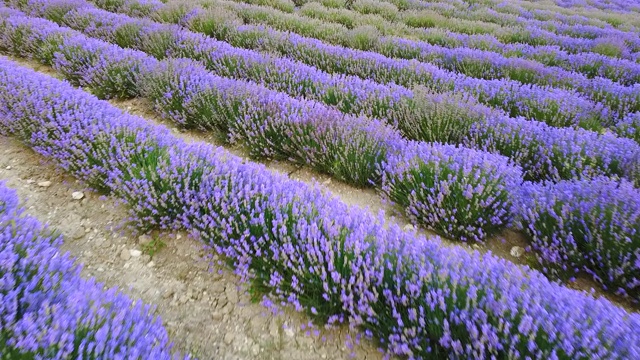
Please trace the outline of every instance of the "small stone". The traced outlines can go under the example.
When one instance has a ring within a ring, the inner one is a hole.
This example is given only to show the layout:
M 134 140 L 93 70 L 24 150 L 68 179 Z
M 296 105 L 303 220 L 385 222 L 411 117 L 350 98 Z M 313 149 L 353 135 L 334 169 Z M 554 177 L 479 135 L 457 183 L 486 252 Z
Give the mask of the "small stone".
M 525 252 L 523 248 L 518 246 L 513 246 L 510 251 L 510 254 L 514 257 L 518 258 L 522 256 L 524 253 Z
M 85 235 L 85 230 L 81 227 L 76 228 L 71 235 L 73 239 L 78 240 L 84 237 Z
M 147 267 L 151 268 L 155 267 L 155 265 L 154 261 L 151 261 L 147 263 Z
M 294 337 L 295 335 L 295 334 L 294 330 L 290 327 L 285 327 L 284 332 L 288 337 Z
M 36 181 L 32 179 L 28 179 L 27 181 L 26 179 L 27 184 L 32 184 Z
M 131 257 L 139 257 L 143 254 L 142 253 L 140 250 L 134 249 L 130 249 L 129 252 Z
M 42 182 L 38 182 L 37 185 L 41 187 L 46 187 L 44 188 L 51 186 L 51 181 L 40 181 Z
M 321 183 L 325 185 L 331 184 L 331 179 L 328 179 L 324 181 Z
M 148 245 L 153 241 L 152 237 L 146 234 L 138 237 L 138 241 L 139 245 L 143 246 L 147 246 Z
M 72 193 L 72 198 L 75 200 L 80 200 L 84 198 L 84 196 L 83 192 L 77 191 Z
M 221 313 L 217 311 L 214 311 L 211 316 L 214 321 L 221 321 L 223 319 L 224 315 Z
M 259 354 L 260 350 L 260 346 L 257 344 L 253 344 L 251 348 L 251 351 L 254 356 L 257 356 Z
M 129 250 L 125 249 L 123 249 L 120 255 L 121 259 L 126 261 L 130 259 L 131 258 L 131 254 Z
M 167 299 L 173 296 L 174 292 L 172 289 L 167 290 L 163 295 L 163 298 L 166 299 Z
M 411 231 L 415 230 L 415 226 L 411 224 L 408 224 L 403 227 L 404 232 L 405 231 Z
M 235 305 L 238 301 L 238 295 L 237 290 L 236 290 L 234 285 L 228 285 L 225 289 L 225 295 L 229 302 Z
M 104 270 L 104 268 L 102 267 L 98 267 L 97 271 L 99 272 L 103 272 Z
M 4 169 L 9 170 L 13 169 L 12 168 L 11 166 L 8 166 Z
M 224 342 L 228 345 L 229 345 L 234 342 L 235 336 L 233 333 L 234 332 L 227 332 L 224 337 Z
M 183 237 L 182 236 L 181 234 L 177 234 L 176 237 L 177 240 L 179 240 Z

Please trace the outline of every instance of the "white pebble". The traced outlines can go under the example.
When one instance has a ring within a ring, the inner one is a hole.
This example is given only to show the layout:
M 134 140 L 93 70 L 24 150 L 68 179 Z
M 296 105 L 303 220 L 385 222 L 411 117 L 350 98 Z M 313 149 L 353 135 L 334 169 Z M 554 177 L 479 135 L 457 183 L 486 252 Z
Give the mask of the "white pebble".
M 134 257 L 139 257 L 143 254 L 142 253 L 140 250 L 132 249 L 129 251 L 131 256 Z
M 72 198 L 75 200 L 80 200 L 84 198 L 84 194 L 82 192 L 78 191 L 72 193 Z
M 521 257 L 524 253 L 525 252 L 523 248 L 518 246 L 513 246 L 510 251 L 510 254 L 515 257 L 517 258 Z

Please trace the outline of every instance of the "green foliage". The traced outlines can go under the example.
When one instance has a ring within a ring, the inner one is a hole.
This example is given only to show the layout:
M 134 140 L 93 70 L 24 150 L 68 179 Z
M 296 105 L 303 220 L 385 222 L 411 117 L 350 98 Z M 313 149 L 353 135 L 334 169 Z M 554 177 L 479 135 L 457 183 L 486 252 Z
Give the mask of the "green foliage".
M 166 243 L 161 239 L 159 237 L 154 235 L 152 238 L 151 242 L 142 246 L 142 251 L 146 254 L 147 254 L 152 258 L 161 250 L 165 247 L 166 247 Z

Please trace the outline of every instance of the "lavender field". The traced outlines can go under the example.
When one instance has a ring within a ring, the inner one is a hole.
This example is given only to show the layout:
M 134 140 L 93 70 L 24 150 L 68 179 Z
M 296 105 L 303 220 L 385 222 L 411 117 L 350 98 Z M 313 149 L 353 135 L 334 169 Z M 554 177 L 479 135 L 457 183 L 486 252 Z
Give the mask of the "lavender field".
M 328 358 L 493 359 L 640 359 L 640 0 L 1 0 L 0 5 L 0 155 L 0 228 L 0 359 L 324 359 Z M 83 190 L 71 193 L 72 205 L 64 205 L 43 176 L 51 164 Z M 105 200 L 124 210 L 97 229 L 85 225 L 106 218 Z M 179 256 L 181 243 L 196 241 L 199 256 Z M 298 321 L 303 334 L 299 337 L 286 325 Z M 96 234 L 108 239 L 93 245 Z M 246 320 L 249 331 L 236 326 Z

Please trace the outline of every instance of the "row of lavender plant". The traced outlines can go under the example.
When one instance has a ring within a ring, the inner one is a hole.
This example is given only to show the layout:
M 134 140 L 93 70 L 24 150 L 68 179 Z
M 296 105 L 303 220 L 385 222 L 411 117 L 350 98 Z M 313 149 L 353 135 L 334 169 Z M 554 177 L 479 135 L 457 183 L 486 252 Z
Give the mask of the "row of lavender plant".
M 539 265 L 545 273 L 554 278 L 569 280 L 584 272 L 603 285 L 604 289 L 640 301 L 640 208 L 640 193 L 632 184 L 625 181 L 619 182 L 604 178 L 587 181 L 563 181 L 553 184 L 528 184 L 524 186 L 520 213 L 522 217 L 522 226 L 532 239 L 531 245 Z
M 497 28 L 497 32 L 505 33 L 510 31 L 514 32 L 519 29 L 521 31 L 529 31 L 532 29 L 540 29 L 548 34 L 565 35 L 577 38 L 593 39 L 600 38 L 621 38 L 633 46 L 640 44 L 634 34 L 635 28 L 627 31 L 609 27 L 596 26 L 584 24 L 564 24 L 556 21 L 552 21 L 529 19 L 514 15 L 496 12 L 493 7 L 482 6 L 482 7 L 457 9 L 441 2 L 424 4 L 423 10 L 429 10 L 424 13 L 428 17 L 434 13 L 452 20 L 462 19 L 466 20 L 487 22 L 487 24 L 496 24 L 501 26 L 501 28 Z M 419 13 L 412 16 L 420 16 Z
M 258 27 L 240 27 L 233 31 L 225 26 L 223 31 L 227 40 L 236 46 L 275 52 L 332 73 L 340 73 L 353 75 L 383 83 L 394 83 L 405 86 L 424 85 L 438 92 L 455 91 L 472 95 L 484 103 L 505 110 L 512 116 L 521 115 L 531 119 L 556 124 L 569 124 L 592 128 L 610 124 L 620 115 L 613 112 L 601 104 L 595 104 L 574 91 L 525 84 L 508 80 L 490 80 L 476 79 L 441 69 L 436 66 L 415 61 L 387 58 L 377 53 L 357 50 L 326 44 L 316 39 L 303 37 L 293 33 L 286 33 Z M 201 13 L 203 18 L 207 19 L 207 11 L 199 9 L 195 4 L 191 4 L 193 11 L 187 13 L 183 7 L 178 11 L 171 11 L 175 8 L 161 6 L 156 12 L 163 12 L 166 8 L 169 14 L 157 17 L 170 22 L 178 22 L 191 19 Z M 218 30 L 213 20 L 206 23 L 211 30 Z M 93 1 L 100 6 L 105 5 L 100 1 Z M 126 6 L 122 6 L 118 11 L 126 11 Z M 126 4 L 135 4 L 136 0 L 131 0 Z M 118 7 L 104 6 L 109 9 Z
M 582 24 L 601 25 L 599 24 L 609 25 L 618 28 L 627 28 L 636 29 L 640 27 L 640 21 L 630 13 L 609 12 L 599 11 L 595 9 L 583 9 L 579 8 L 575 9 L 559 7 L 548 4 L 539 4 L 521 1 L 519 2 L 496 8 L 498 12 L 510 13 L 528 18 L 535 18 L 541 20 L 552 18 L 567 24 L 577 23 Z
M 426 42 L 449 48 L 469 48 L 499 53 L 508 58 L 513 57 L 531 60 L 547 66 L 558 67 L 569 71 L 578 72 L 590 78 L 597 77 L 603 77 L 627 85 L 632 85 L 638 82 L 640 78 L 640 64 L 629 60 L 616 58 L 594 53 L 587 53 L 571 54 L 557 46 L 533 46 L 521 44 L 504 44 L 492 35 L 468 35 L 433 29 L 429 29 L 424 31 L 427 35 Z M 387 38 L 382 37 L 378 46 L 380 52 L 388 56 L 404 58 L 412 58 L 421 52 L 419 51 L 426 43 L 407 39 Z M 617 41 L 612 41 L 605 44 L 613 51 L 621 46 Z
M 547 21 L 552 20 L 571 25 L 578 24 L 605 27 L 612 26 L 616 28 L 631 29 L 638 27 L 639 22 L 630 14 L 607 12 L 592 8 L 587 10 L 579 8 L 569 8 L 559 7 L 554 4 L 524 1 L 511 1 L 498 4 L 490 3 L 486 3 L 487 6 L 491 6 L 491 10 L 501 15 L 511 15 L 529 20 L 534 20 Z M 406 0 L 406 6 L 400 6 L 397 8 L 420 10 L 426 2 L 413 0 Z M 453 5 L 459 8 L 469 7 L 464 1 L 458 1 L 438 0 L 437 3 L 444 3 Z
M 109 191 L 129 203 L 132 219 L 142 227 L 184 228 L 193 232 L 225 258 L 257 292 L 271 295 L 262 299 L 266 305 L 289 304 L 306 313 L 319 325 L 346 323 L 363 329 L 365 336 L 378 340 L 389 353 L 419 358 L 496 357 L 569 358 L 633 358 L 640 354 L 640 316 L 626 312 L 606 301 L 551 283 L 538 273 L 493 257 L 442 246 L 437 241 L 424 239 L 390 226 L 357 208 L 348 208 L 319 189 L 296 182 L 201 143 L 187 144 L 173 137 L 167 129 L 150 125 L 143 119 L 128 115 L 65 83 L 20 67 L 6 60 L 0 60 L 0 110 L 3 133 L 17 137 L 94 187 Z
M 248 144 L 253 154 L 259 156 L 276 156 L 284 154 L 340 177 L 360 174 L 366 179 L 370 179 L 375 168 L 383 161 L 382 189 L 391 199 L 404 207 L 407 214 L 413 221 L 426 224 L 441 233 L 464 240 L 480 240 L 503 229 L 513 217 L 511 205 L 518 196 L 520 175 L 502 160 L 479 153 L 445 146 L 417 145 L 404 145 L 397 137 L 376 139 L 376 133 L 344 124 L 330 112 L 286 112 L 272 113 L 273 107 L 244 108 L 239 102 L 255 99 L 257 87 L 249 87 L 237 82 L 226 82 L 216 78 L 189 61 L 170 61 L 157 65 L 147 64 L 148 74 L 142 74 L 142 92 L 154 101 L 159 112 L 182 124 L 218 130 Z M 68 78 L 88 87 L 100 95 L 129 96 L 137 93 L 135 82 L 131 82 L 141 70 L 135 67 L 144 63 L 144 55 L 137 58 L 132 53 L 81 37 L 48 45 L 41 35 L 33 36 L 33 29 L 41 29 L 49 36 L 61 35 L 50 31 L 45 20 L 28 21 L 23 17 L 7 19 L 13 30 L 4 30 L 3 43 L 12 45 L 11 51 L 24 55 L 38 54 L 41 59 L 54 59 L 52 64 Z M 302 108 L 273 93 L 263 92 L 256 102 L 260 104 L 276 103 L 287 108 Z M 239 94 L 243 99 L 226 98 L 220 94 Z M 332 131 L 328 131 L 325 120 L 333 118 Z M 562 233 L 565 229 L 561 226 L 550 231 Z M 121 81 L 126 78 L 129 82 L 114 83 L 111 78 Z M 634 293 L 635 285 L 631 284 L 627 292 Z M 282 119 L 295 119 L 293 126 Z M 601 206 L 612 206 L 606 202 L 595 202 Z M 599 224 L 589 224 L 593 229 L 598 230 Z M 627 236 L 627 232 L 619 231 L 618 236 Z M 46 49 L 54 49 L 55 54 L 48 54 Z M 298 120 L 297 116 L 307 119 L 306 123 Z M 544 224 L 535 224 L 535 228 L 544 228 Z M 124 71 L 128 76 L 115 76 Z M 304 124 L 311 128 L 299 130 Z M 629 256 L 626 251 L 619 256 Z M 262 125 L 268 129 L 257 128 Z
M 637 145 L 623 139 L 618 139 L 609 134 L 601 135 L 581 130 L 559 129 L 521 119 L 509 118 L 467 99 L 448 94 L 436 95 L 423 91 L 411 91 L 397 86 L 385 87 L 359 78 L 327 74 L 305 65 L 287 60 L 267 57 L 249 51 L 233 48 L 224 43 L 190 33 L 168 25 L 164 26 L 95 9 L 83 8 L 71 11 L 77 2 L 61 1 L 56 3 L 38 4 L 36 15 L 47 15 L 63 24 L 124 47 L 132 47 L 160 57 L 171 56 L 198 59 L 210 70 L 219 75 L 252 80 L 298 98 L 309 98 L 333 106 L 346 113 L 382 119 L 397 127 L 406 138 L 430 142 L 446 142 L 506 155 L 522 167 L 527 180 L 553 180 L 586 176 L 595 174 L 622 175 L 634 179 L 640 150 Z M 634 138 L 626 125 L 618 129 L 620 134 Z
M 103 285 L 92 279 L 83 279 L 80 275 L 80 268 L 69 255 L 60 253 L 61 236 L 40 224 L 35 218 L 24 216 L 16 193 L 0 181 L 0 266 L 1 281 L 0 286 L 0 357 L 7 359 L 177 359 L 178 355 L 173 356 L 167 333 L 151 307 L 129 298 L 115 289 L 103 290 Z M 10 91 L 4 82 L 0 86 L 0 92 Z M 0 125 L 1 132 L 9 130 Z M 3 107 L 12 106 L 6 103 Z
M 444 18 L 430 16 L 432 12 L 427 12 L 425 17 L 421 17 L 419 12 L 412 12 L 405 22 L 418 29 L 433 27 L 437 27 L 460 33 L 493 35 L 505 43 L 522 43 L 535 46 L 544 45 L 555 45 L 565 50 L 573 53 L 588 52 L 600 52 L 609 48 L 603 44 L 615 39 L 622 45 L 621 52 L 610 53 L 606 50 L 603 54 L 630 59 L 634 53 L 640 50 L 640 41 L 630 34 L 623 38 L 619 36 L 613 36 L 594 39 L 577 38 L 566 35 L 560 35 L 530 25 L 524 32 L 521 28 L 504 28 L 493 26 L 496 31 L 482 30 L 477 26 L 484 23 Z M 317 34 L 314 30 L 304 25 L 304 19 L 301 19 L 294 14 L 285 13 L 276 9 L 236 2 L 231 2 L 224 0 L 199 0 L 201 4 L 222 5 L 237 12 L 246 22 L 266 24 L 275 27 L 280 27 L 280 30 L 294 30 L 287 27 L 293 26 L 305 28 Z M 328 36 L 337 35 L 341 29 L 338 25 L 321 24 Z
M 404 141 L 398 132 L 378 120 L 349 116 L 312 101 L 298 100 L 255 84 L 215 76 L 194 61 L 182 59 L 159 62 L 143 53 L 124 49 L 65 29 L 49 21 L 13 14 L 0 23 L 0 48 L 11 53 L 34 58 L 52 66 L 74 84 L 83 86 L 104 97 L 128 97 L 142 95 L 150 99 L 159 114 L 183 126 L 212 130 L 233 142 L 243 142 L 252 157 L 287 159 L 316 168 L 355 185 L 379 185 L 383 176 L 382 190 L 417 223 L 422 223 L 438 232 L 457 239 L 480 241 L 510 225 L 514 215 L 512 207 L 522 176 L 520 168 L 509 165 L 507 158 L 485 152 L 445 145 L 428 146 L 429 151 L 411 152 L 422 144 Z M 424 178 L 438 181 L 428 188 L 420 181 Z M 414 170 L 403 167 L 409 161 L 415 162 Z M 404 176 L 410 169 L 418 175 Z
M 444 47 L 411 41 L 410 45 L 419 45 L 419 51 L 411 53 L 411 58 L 436 65 L 444 69 L 474 78 L 487 79 L 510 79 L 520 83 L 575 89 L 586 97 L 597 103 L 601 103 L 611 110 L 624 116 L 627 112 L 640 110 L 640 86 L 626 87 L 607 79 L 597 78 L 590 78 L 555 67 L 546 67 L 531 60 L 509 58 L 492 53 L 466 49 L 451 49 Z M 371 50 L 390 56 L 397 55 L 397 48 L 406 48 L 402 39 L 385 38 L 384 46 L 378 43 L 378 36 L 367 29 L 354 33 L 345 28 L 337 29 L 327 28 L 323 20 L 314 22 L 305 17 L 279 12 L 269 8 L 257 7 L 244 8 L 242 4 L 234 4 L 235 9 L 245 22 L 266 24 L 280 30 L 292 31 L 298 34 L 311 37 L 331 43 L 364 50 Z M 322 10 L 310 9 L 304 15 L 317 14 Z M 194 5 L 183 1 L 183 6 L 189 7 Z M 176 18 L 176 15 L 165 15 L 166 18 Z M 403 58 L 409 55 L 405 52 Z
M 627 48 L 622 39 L 609 37 L 601 41 L 593 50 L 599 53 L 590 52 L 571 54 L 554 45 L 535 46 L 519 43 L 502 43 L 496 36 L 489 34 L 468 35 L 439 28 L 424 29 L 419 32 L 373 18 L 364 18 L 358 28 L 348 31 L 343 29 L 340 36 L 334 39 L 346 46 L 355 46 L 368 50 L 373 50 L 387 56 L 411 59 L 421 54 L 420 49 L 431 44 L 449 48 L 461 47 L 496 52 L 508 57 L 521 57 L 548 66 L 559 67 L 569 71 L 579 72 L 590 78 L 601 76 L 628 86 L 640 81 L 640 64 L 628 60 L 604 55 L 600 53 L 617 55 L 625 53 Z M 346 27 L 359 25 L 345 8 L 335 16 L 334 21 L 341 21 Z M 328 25 L 310 24 L 307 20 L 303 25 L 316 31 Z M 317 8 L 308 9 L 309 14 L 320 15 Z M 276 3 L 268 2 L 268 5 L 280 9 Z M 403 37 L 416 38 L 423 41 L 410 40 Z M 367 6 L 360 10 L 368 14 Z M 389 36 L 376 35 L 377 31 Z M 300 10 L 305 13 L 305 6 Z M 341 1 L 338 6 L 344 6 Z M 327 6 L 332 4 L 323 2 Z M 403 44 L 396 44 L 399 40 Z M 357 37 L 363 40 L 356 41 Z
M 632 13 L 640 10 L 635 0 L 628 1 L 624 0 L 606 0 L 603 2 L 596 0 L 556 0 L 554 4 L 555 8 L 565 8 L 570 11 L 575 11 L 579 9 L 585 8 L 592 11 L 616 12 L 623 13 Z M 468 4 L 462 0 L 444 0 L 443 2 L 462 8 L 468 7 Z M 410 0 L 413 6 L 418 6 L 434 2 L 431 0 Z M 490 0 L 484 2 L 483 5 L 498 7 L 496 6 L 501 3 L 498 1 Z M 509 5 L 516 7 L 523 4 L 523 2 L 515 2 Z
M 561 35 L 592 40 L 597 39 L 619 39 L 635 48 L 640 44 L 634 29 L 626 31 L 609 27 L 604 28 L 590 25 L 581 25 L 564 24 L 553 21 L 532 20 L 508 14 L 499 13 L 492 8 L 482 6 L 470 8 L 459 9 L 443 2 L 431 3 L 427 4 L 418 10 L 412 10 L 404 12 L 396 12 L 394 18 L 388 21 L 381 16 L 360 13 L 356 8 L 352 11 L 343 7 L 336 8 L 332 6 L 328 8 L 315 1 L 307 3 L 295 12 L 316 18 L 321 18 L 340 23 L 348 27 L 359 25 L 373 25 L 382 31 L 389 30 L 400 31 L 408 35 L 415 35 L 415 28 L 435 27 L 470 34 L 492 34 L 504 39 L 512 38 L 524 35 L 517 32 L 526 33 L 542 31 L 545 37 Z M 376 20 L 384 25 L 378 26 L 372 22 Z M 413 34 L 410 29 L 414 29 Z
M 386 56 L 417 60 L 433 64 L 447 70 L 466 75 L 470 77 L 484 79 L 511 79 L 521 83 L 570 89 L 574 89 L 596 103 L 602 103 L 612 110 L 623 114 L 640 110 L 640 83 L 635 83 L 628 87 L 617 83 L 611 80 L 598 77 L 592 78 L 557 67 L 545 66 L 533 60 L 527 60 L 515 57 L 507 57 L 493 52 L 463 48 L 450 48 L 398 38 L 392 40 L 384 39 L 384 45 L 377 43 L 377 39 L 373 39 L 371 48 L 376 51 Z M 325 10 L 315 8 L 303 7 L 304 15 L 320 14 Z M 349 33 L 348 38 L 353 37 Z
M 592 19 L 581 17 L 565 18 L 562 22 L 562 13 L 558 20 L 552 14 L 550 18 L 542 19 L 522 16 L 511 12 L 500 12 L 498 6 L 487 4 L 467 8 L 461 7 L 446 1 L 439 1 L 437 2 L 421 2 L 416 6 L 423 10 L 430 10 L 440 15 L 449 18 L 460 18 L 468 20 L 476 20 L 499 25 L 504 27 L 530 25 L 534 24 L 540 27 L 557 33 L 556 26 L 561 26 L 560 31 L 567 29 L 577 28 L 582 29 L 586 26 L 587 29 L 595 28 L 597 32 L 603 28 L 612 28 L 608 24 Z M 589 32 L 585 33 L 571 31 L 570 34 L 579 37 L 589 34 Z M 513 6 L 513 2 L 509 4 Z
M 584 7 L 588 9 L 592 8 L 596 8 L 600 10 L 604 10 L 608 11 L 610 10 L 626 12 L 633 12 L 640 13 L 640 4 L 633 0 L 629 1 L 623 0 L 614 0 L 612 1 L 608 0 L 604 1 L 596 0 L 591 0 L 587 1 L 583 0 L 557 0 L 553 1 L 559 6 L 564 7 Z

